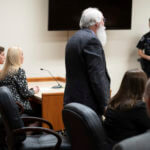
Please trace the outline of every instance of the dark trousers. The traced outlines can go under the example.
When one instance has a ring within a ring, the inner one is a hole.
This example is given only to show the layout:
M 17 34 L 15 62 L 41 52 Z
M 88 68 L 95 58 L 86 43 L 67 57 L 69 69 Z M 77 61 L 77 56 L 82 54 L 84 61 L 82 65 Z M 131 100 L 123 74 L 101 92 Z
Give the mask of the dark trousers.
M 7 146 L 5 141 L 6 135 L 4 127 L 1 116 L 0 119 L 0 150 L 7 150 Z
M 149 79 L 150 77 L 150 61 L 146 60 L 142 58 L 141 58 L 137 61 L 140 61 L 141 67 L 146 74 Z

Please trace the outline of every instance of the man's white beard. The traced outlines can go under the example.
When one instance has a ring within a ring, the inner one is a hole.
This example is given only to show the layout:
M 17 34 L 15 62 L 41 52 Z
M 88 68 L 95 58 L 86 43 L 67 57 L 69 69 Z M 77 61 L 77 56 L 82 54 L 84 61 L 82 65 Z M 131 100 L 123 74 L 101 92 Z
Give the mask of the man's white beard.
M 106 46 L 105 45 L 107 41 L 107 37 L 106 33 L 105 28 L 104 26 L 100 26 L 97 30 L 96 34 L 97 34 L 98 39 L 99 39 L 102 45 L 102 46 Z

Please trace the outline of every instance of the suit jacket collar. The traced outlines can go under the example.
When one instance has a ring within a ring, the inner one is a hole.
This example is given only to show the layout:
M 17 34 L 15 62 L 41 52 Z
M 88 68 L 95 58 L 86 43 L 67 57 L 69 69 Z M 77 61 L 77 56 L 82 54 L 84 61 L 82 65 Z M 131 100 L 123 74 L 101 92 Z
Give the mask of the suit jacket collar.
M 88 28 L 82 28 L 84 29 L 80 29 L 91 33 L 95 36 L 97 35 L 94 33 L 95 32 Z

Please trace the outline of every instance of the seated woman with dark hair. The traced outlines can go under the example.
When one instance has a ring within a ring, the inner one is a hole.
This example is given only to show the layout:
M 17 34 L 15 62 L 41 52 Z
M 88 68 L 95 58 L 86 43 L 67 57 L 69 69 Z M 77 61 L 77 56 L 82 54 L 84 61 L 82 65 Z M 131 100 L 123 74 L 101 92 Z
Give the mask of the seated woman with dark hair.
M 4 49 L 5 51 L 4 47 L 0 46 L 0 64 L 4 64 L 5 58 L 5 56 Z
M 109 138 L 113 140 L 114 142 L 115 143 L 120 141 L 126 138 L 140 134 L 144 132 L 148 129 L 150 128 L 150 120 L 147 115 L 145 102 L 143 100 L 143 95 L 147 78 L 146 74 L 142 71 L 137 69 L 133 69 L 126 72 L 124 76 L 119 90 L 115 96 L 109 101 L 107 109 L 105 115 L 104 127 Z
M 5 86 L 9 88 L 14 98 L 14 100 L 22 105 L 24 109 L 24 113 L 32 116 L 36 116 L 36 115 L 32 109 L 32 108 L 28 99 L 34 95 L 35 94 L 39 92 L 39 88 L 40 87 L 36 86 L 31 89 L 28 89 L 28 83 L 27 85 L 26 75 L 24 69 L 21 68 L 24 59 L 22 50 L 18 47 L 12 47 L 8 49 L 8 50 L 6 58 L 6 61 L 3 68 L 0 73 L 0 86 Z

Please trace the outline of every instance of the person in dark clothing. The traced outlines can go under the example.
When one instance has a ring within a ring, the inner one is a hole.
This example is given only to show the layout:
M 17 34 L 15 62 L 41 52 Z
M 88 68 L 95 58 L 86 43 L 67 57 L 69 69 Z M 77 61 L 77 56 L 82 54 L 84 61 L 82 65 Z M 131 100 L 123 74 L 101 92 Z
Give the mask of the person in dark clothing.
M 0 113 L 0 150 L 5 150 L 6 147 L 7 149 L 6 143 L 5 145 L 5 141 L 4 138 L 5 140 L 5 135 L 4 126 L 2 122 L 1 115 Z M 0 47 L 0 65 L 4 64 L 5 58 L 5 51 L 4 53 L 5 49 L 5 48 L 1 46 Z
M 126 72 L 123 78 L 120 88 L 115 96 L 109 101 L 107 110 L 106 110 L 104 123 L 104 127 L 109 138 L 113 140 L 113 144 L 114 144 L 124 139 L 143 133 L 148 129 L 150 128 L 150 118 L 148 118 L 148 116 L 146 112 L 146 106 L 144 101 L 143 100 L 143 94 L 145 89 L 145 85 L 147 80 L 147 76 L 146 75 L 143 71 L 137 69 L 133 69 Z
M 138 53 L 141 58 L 140 60 L 142 68 L 147 75 L 149 79 L 150 75 L 150 32 L 149 32 L 144 35 L 142 37 L 138 43 L 137 45 L 138 51 Z M 150 26 L 150 17 L 149 19 L 149 28 Z
M 147 130 L 147 131 L 139 135 L 131 137 L 132 138 L 128 138 L 118 143 L 114 146 L 113 150 L 150 150 L 150 141 L 149 143 L 150 135 L 150 130 Z M 146 103 L 147 113 L 150 118 L 150 79 L 149 79 L 146 85 L 146 86 L 144 94 L 144 99 Z
M 104 109 L 110 97 L 110 79 L 107 71 L 105 59 L 105 55 L 103 50 L 103 46 L 106 41 L 106 37 L 104 23 L 104 18 L 102 13 L 98 9 L 94 8 L 88 8 L 83 11 L 80 21 L 80 26 L 81 30 L 77 31 L 69 40 L 66 46 L 65 60 L 66 70 L 66 85 L 64 95 L 64 105 L 69 103 L 74 102 L 80 103 L 88 106 L 94 110 L 100 117 L 104 113 Z
M 0 73 L 0 86 L 5 86 L 9 88 L 13 96 L 14 100 L 22 105 L 24 109 L 24 113 L 29 115 L 34 116 L 35 113 L 34 113 L 32 109 L 29 101 L 28 98 L 33 96 L 35 94 L 39 92 L 39 88 L 40 87 L 36 86 L 31 89 L 28 89 L 28 85 L 27 83 L 25 71 L 21 67 L 22 64 L 24 59 L 22 50 L 18 47 L 13 47 L 9 48 L 7 53 L 6 60 L 6 61 L 3 68 Z

